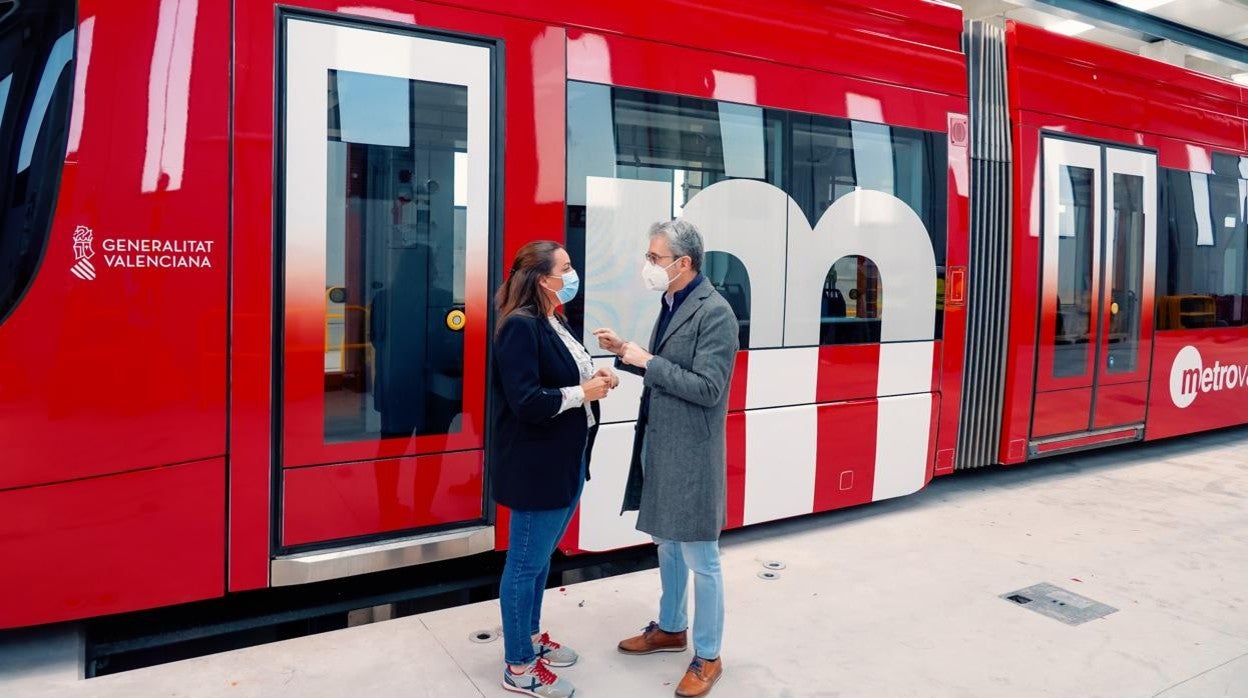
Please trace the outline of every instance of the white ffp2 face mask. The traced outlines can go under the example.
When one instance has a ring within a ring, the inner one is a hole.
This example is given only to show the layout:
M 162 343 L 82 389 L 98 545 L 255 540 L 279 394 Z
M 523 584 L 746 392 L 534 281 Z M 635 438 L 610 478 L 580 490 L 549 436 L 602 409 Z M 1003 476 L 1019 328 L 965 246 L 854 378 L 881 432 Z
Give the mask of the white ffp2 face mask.
M 649 261 L 645 262 L 642 272 L 642 278 L 648 290 L 659 292 L 666 291 L 674 279 L 669 279 L 666 272 L 669 268 L 677 263 L 679 258 L 666 267 L 661 267 Z

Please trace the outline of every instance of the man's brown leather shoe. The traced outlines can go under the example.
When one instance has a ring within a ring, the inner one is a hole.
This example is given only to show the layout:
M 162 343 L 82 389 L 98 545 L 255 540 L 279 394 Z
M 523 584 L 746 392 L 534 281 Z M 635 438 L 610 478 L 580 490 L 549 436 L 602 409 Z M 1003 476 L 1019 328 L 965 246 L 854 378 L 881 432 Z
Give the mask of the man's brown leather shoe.
M 708 660 L 695 656 L 674 693 L 680 698 L 695 698 L 707 695 L 721 676 L 722 670 L 722 659 Z
M 621 653 L 635 655 L 649 654 L 659 652 L 684 652 L 687 648 L 687 631 L 672 633 L 661 630 L 656 622 L 651 621 L 640 635 L 623 640 L 618 644 L 618 648 Z

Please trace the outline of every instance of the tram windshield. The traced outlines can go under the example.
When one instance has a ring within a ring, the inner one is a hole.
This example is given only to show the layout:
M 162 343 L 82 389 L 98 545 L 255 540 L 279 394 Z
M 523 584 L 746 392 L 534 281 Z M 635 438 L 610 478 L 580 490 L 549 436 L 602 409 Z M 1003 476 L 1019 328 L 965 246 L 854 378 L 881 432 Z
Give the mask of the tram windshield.
M 72 96 L 75 3 L 64 0 L 48 0 L 40 2 L 0 2 L 0 322 L 14 309 L 35 274 L 47 241 L 67 142 Z

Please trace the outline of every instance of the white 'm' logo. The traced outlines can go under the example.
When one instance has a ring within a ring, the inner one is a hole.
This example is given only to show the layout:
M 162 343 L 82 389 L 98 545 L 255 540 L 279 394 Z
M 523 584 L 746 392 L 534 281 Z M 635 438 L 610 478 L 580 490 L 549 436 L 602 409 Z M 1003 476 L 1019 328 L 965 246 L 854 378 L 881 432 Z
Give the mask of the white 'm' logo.
M 94 280 L 96 276 L 96 271 L 90 260 L 95 255 L 92 244 L 93 234 L 91 228 L 84 226 L 77 226 L 73 235 L 73 249 L 75 257 L 75 262 L 70 271 L 78 278 L 87 281 Z
M 1172 365 L 1169 384 L 1171 399 L 1178 408 L 1187 408 L 1195 399 L 1199 390 L 1203 366 L 1202 357 L 1197 349 L 1192 346 L 1185 346 L 1178 353 Z

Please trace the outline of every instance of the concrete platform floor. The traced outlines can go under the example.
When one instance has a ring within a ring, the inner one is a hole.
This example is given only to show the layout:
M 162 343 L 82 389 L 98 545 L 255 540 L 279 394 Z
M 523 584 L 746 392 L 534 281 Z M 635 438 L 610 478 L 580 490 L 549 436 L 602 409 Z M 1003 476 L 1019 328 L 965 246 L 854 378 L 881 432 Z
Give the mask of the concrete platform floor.
M 826 696 L 1248 696 L 1248 428 L 1197 437 L 937 479 L 927 490 L 909 498 L 737 532 L 723 539 L 728 609 L 722 681 L 713 693 L 719 698 Z M 501 641 L 474 645 L 470 631 L 499 626 L 496 601 L 430 613 L 84 681 L 29 680 L 0 686 L 5 695 L 126 696 L 500 696 Z M 546 604 L 547 624 L 559 639 L 582 652 L 582 663 L 565 671 L 585 697 L 666 696 L 674 689 L 689 655 L 621 656 L 613 649 L 617 640 L 638 630 L 657 613 L 658 577 L 654 570 L 550 590 Z M 998 595 L 1045 581 L 1120 609 L 1104 618 L 1073 627 L 1014 605 Z M 787 565 L 775 582 L 757 578 L 762 561 L 776 559 Z

